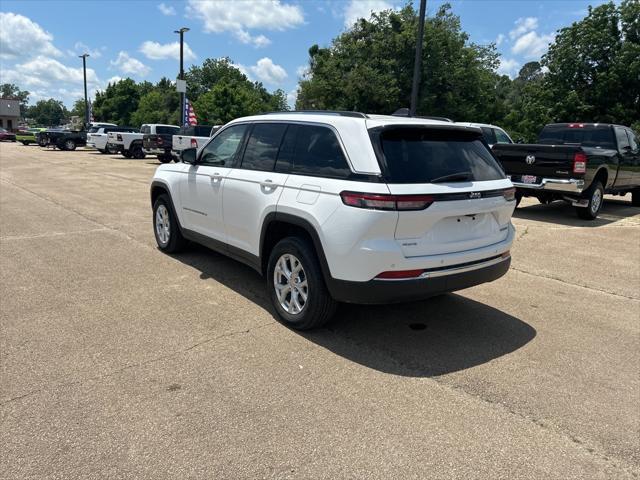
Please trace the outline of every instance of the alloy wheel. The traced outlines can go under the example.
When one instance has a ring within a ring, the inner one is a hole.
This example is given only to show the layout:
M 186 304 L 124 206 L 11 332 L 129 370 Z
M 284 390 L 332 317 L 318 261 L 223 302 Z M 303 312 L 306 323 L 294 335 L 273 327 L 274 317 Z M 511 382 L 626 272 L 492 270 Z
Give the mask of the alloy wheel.
M 156 211 L 155 221 L 156 231 L 157 236 L 160 242 L 163 246 L 168 244 L 170 237 L 170 223 L 169 214 L 168 210 L 165 205 L 159 205 Z
M 309 290 L 307 281 L 307 277 L 302 264 L 298 258 L 291 254 L 283 254 L 277 261 L 274 271 L 274 287 L 277 299 L 283 310 L 289 314 L 294 315 L 300 314 L 304 309 L 308 302 Z

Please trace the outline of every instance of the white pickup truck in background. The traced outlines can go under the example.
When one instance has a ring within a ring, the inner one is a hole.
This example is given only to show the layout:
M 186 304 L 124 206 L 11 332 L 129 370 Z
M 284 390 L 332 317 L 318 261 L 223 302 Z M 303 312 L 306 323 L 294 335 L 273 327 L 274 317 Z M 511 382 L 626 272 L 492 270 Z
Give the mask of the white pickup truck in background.
M 146 156 L 142 147 L 142 142 L 143 134 L 139 132 L 109 132 L 106 149 L 112 152 L 120 152 L 125 158 L 136 158 L 141 159 Z
M 94 126 L 89 129 L 87 135 L 87 142 L 86 146 L 89 148 L 95 148 L 101 153 L 116 153 L 115 150 L 110 151 L 107 147 L 108 139 L 108 133 L 112 132 L 121 133 L 123 132 L 128 133 L 137 132 L 134 128 L 130 127 L 108 126 Z
M 201 148 L 209 139 L 222 125 L 210 126 L 198 125 L 196 126 L 185 126 L 180 129 L 179 133 L 173 136 L 172 147 L 172 153 L 178 158 L 179 158 L 181 151 L 188 148 Z

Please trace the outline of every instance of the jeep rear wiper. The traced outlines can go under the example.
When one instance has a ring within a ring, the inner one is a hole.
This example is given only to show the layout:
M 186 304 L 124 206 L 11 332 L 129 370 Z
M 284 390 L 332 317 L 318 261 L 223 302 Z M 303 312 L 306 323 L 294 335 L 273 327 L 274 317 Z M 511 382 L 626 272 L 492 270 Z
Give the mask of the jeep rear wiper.
M 466 180 L 470 180 L 472 176 L 472 172 L 468 171 L 459 172 L 439 177 L 431 180 L 430 183 L 436 183 L 440 182 L 460 180 L 462 181 Z

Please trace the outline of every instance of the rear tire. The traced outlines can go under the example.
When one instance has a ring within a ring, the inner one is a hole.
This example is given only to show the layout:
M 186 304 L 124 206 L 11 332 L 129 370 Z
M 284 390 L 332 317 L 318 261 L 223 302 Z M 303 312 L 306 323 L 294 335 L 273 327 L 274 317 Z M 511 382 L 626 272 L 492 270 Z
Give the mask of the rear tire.
M 21 141 L 22 144 L 26 146 L 30 143 L 29 142 Z
M 66 140 L 63 144 L 61 149 L 69 151 L 73 151 L 76 149 L 76 145 L 75 141 L 71 140 Z
M 637 189 L 632 190 L 632 202 L 631 200 L 632 206 L 640 207 L 640 188 L 635 188 Z
M 131 153 L 129 150 L 123 150 L 122 154 L 124 157 L 129 159 L 132 158 L 132 154 Z
M 99 153 L 104 154 L 108 153 L 107 152 L 107 150 L 105 149 L 98 149 Z
M 601 209 L 604 202 L 604 190 L 600 181 L 594 181 L 590 188 L 588 189 L 586 197 L 589 201 L 587 207 L 576 207 L 576 212 L 578 217 L 585 220 L 592 220 L 596 219 Z
M 278 317 L 285 325 L 298 330 L 307 330 L 320 327 L 330 320 L 336 311 L 337 303 L 330 295 L 325 284 L 320 265 L 315 250 L 308 240 L 298 237 L 287 237 L 276 244 L 270 254 L 267 270 L 267 288 Z
M 176 253 L 183 249 L 187 242 L 182 235 L 180 229 L 171 201 L 168 195 L 162 193 L 156 200 L 153 207 L 153 223 L 154 235 L 159 249 L 167 253 Z
M 137 144 L 132 147 L 131 152 L 132 157 L 136 159 L 144 159 L 146 155 L 140 144 Z

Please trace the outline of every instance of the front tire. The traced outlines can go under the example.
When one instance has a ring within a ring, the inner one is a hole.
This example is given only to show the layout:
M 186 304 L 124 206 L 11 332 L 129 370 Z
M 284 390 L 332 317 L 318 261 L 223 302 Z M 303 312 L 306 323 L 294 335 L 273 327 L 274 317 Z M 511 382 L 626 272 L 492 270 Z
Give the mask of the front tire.
M 270 296 L 278 317 L 285 325 L 298 330 L 307 330 L 320 327 L 330 320 L 334 314 L 338 303 L 331 297 L 326 287 L 318 259 L 313 246 L 305 239 L 298 237 L 287 237 L 276 244 L 270 255 L 267 270 L 267 285 Z
M 587 192 L 588 203 L 587 207 L 576 207 L 576 212 L 578 217 L 585 220 L 592 220 L 596 219 L 601 209 L 604 202 L 604 189 L 600 181 L 594 181 L 594 182 Z
M 29 142 L 23 141 L 21 141 L 22 144 L 26 146 L 30 143 Z
M 153 219 L 154 235 L 159 249 L 167 253 L 176 253 L 184 248 L 186 241 L 182 235 L 178 223 L 170 198 L 166 194 L 162 194 L 156 200 L 153 207 Z
M 130 151 L 128 150 L 123 150 L 122 154 L 125 158 L 129 159 L 132 158 L 132 155 Z
M 132 157 L 136 159 L 144 159 L 146 155 L 141 145 L 137 144 L 132 147 L 131 152 Z
M 75 141 L 71 140 L 67 140 L 63 143 L 63 147 L 62 149 L 69 151 L 73 151 L 76 149 L 76 145 Z

